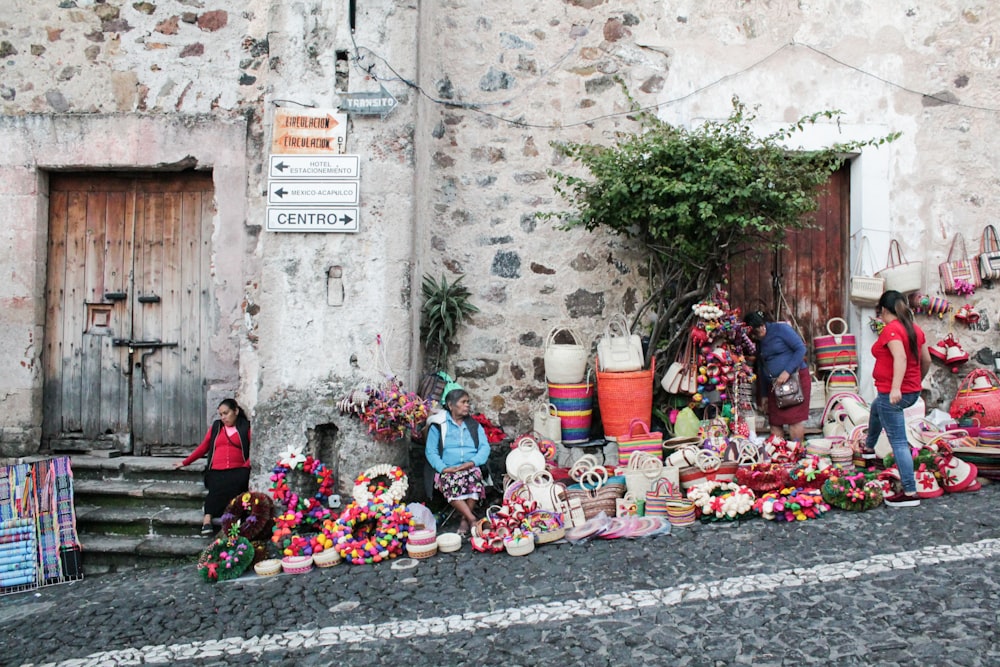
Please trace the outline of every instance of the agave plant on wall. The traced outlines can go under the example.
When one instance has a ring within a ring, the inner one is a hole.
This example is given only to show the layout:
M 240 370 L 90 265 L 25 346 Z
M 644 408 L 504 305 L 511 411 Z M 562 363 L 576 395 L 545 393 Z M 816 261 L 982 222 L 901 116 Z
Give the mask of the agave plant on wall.
M 437 280 L 429 274 L 425 274 L 422 281 L 421 334 L 428 360 L 434 359 L 431 368 L 442 368 L 447 362 L 448 357 L 453 347 L 459 326 L 472 314 L 480 310 L 468 300 L 472 294 L 462 282 L 463 275 L 449 283 L 447 277 L 443 275 Z

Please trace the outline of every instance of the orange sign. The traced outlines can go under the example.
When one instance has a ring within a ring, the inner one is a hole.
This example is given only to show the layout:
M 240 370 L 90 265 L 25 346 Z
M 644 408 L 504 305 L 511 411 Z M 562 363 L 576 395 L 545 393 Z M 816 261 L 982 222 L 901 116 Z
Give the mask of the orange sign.
M 290 109 L 280 108 L 275 111 L 271 152 L 277 154 L 344 154 L 346 150 L 347 117 L 345 113 L 330 109 Z

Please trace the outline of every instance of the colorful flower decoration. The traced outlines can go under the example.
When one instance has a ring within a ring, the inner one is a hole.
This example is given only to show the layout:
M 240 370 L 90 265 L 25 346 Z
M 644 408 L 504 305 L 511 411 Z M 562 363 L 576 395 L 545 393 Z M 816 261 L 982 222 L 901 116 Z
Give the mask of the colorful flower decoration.
M 738 484 L 745 486 L 759 494 L 773 491 L 790 486 L 789 471 L 785 465 L 776 463 L 759 463 L 746 466 L 740 466 L 737 470 L 735 479 Z
M 823 499 L 831 506 L 850 511 L 865 511 L 876 507 L 882 503 L 883 499 L 882 485 L 876 478 L 875 474 L 858 473 L 851 475 L 833 474 L 824 484 L 821 490 Z
M 378 442 L 393 442 L 401 439 L 410 431 L 419 431 L 429 415 L 429 403 L 415 393 L 404 390 L 398 380 L 392 378 L 384 388 L 368 388 L 369 400 L 358 413 L 361 421 L 367 425 L 368 431 Z
M 204 580 L 211 583 L 238 578 L 248 569 L 254 560 L 255 552 L 249 540 L 239 535 L 240 529 L 237 521 L 224 535 L 214 540 L 211 545 L 202 552 L 197 564 L 198 571 Z
M 825 502 L 820 489 L 785 488 L 778 491 L 770 492 L 765 494 L 755 502 L 753 509 L 766 520 L 781 521 L 803 521 L 818 518 L 830 509 L 830 505 Z
M 753 508 L 755 500 L 754 492 L 747 487 L 731 482 L 709 481 L 690 488 L 687 493 L 688 499 L 692 501 L 699 510 L 703 521 L 733 520 L 746 516 Z
M 278 506 L 279 515 L 275 520 L 275 531 L 271 540 L 280 545 L 280 540 L 288 537 L 300 527 L 318 527 L 331 513 L 327 505 L 328 500 L 334 489 L 334 480 L 331 472 L 320 460 L 307 456 L 293 466 L 286 466 L 279 462 L 272 471 L 270 489 L 270 494 Z M 315 479 L 318 488 L 310 498 L 303 497 L 289 486 L 287 476 L 293 470 L 299 470 Z
M 413 525 L 412 514 L 402 505 L 379 501 L 363 503 L 353 502 L 346 506 L 338 519 L 324 528 L 324 532 L 331 538 L 334 548 L 344 561 L 354 564 L 371 564 L 394 558 L 402 554 L 405 542 Z
M 222 532 L 228 533 L 233 526 L 238 524 L 240 535 L 252 541 L 258 537 L 265 534 L 269 536 L 274 525 L 273 520 L 273 512 L 274 506 L 270 497 L 264 493 L 253 491 L 248 491 L 234 498 L 227 506 L 221 518 Z
M 791 485 L 803 488 L 820 489 L 829 477 L 832 471 L 828 463 L 824 465 L 824 461 L 819 456 L 813 455 L 802 458 L 790 472 Z
M 408 487 L 408 479 L 405 473 L 400 467 L 387 464 L 380 464 L 368 468 L 355 479 L 352 494 L 355 501 L 360 504 L 366 504 L 380 499 L 393 504 L 401 502 L 405 497 Z

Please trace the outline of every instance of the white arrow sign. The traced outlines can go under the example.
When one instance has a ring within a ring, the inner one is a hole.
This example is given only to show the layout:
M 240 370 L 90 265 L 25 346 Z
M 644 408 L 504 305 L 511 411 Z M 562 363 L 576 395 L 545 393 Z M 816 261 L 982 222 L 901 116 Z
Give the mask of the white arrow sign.
M 310 205 L 333 204 L 349 205 L 359 203 L 359 181 L 332 181 L 328 182 L 308 181 L 288 181 L 274 180 L 269 183 L 268 196 L 268 202 L 272 204 L 299 205 L 305 204 Z
M 267 207 L 267 230 L 278 232 L 358 232 L 358 208 L 330 207 L 305 207 L 301 208 Z
M 270 159 L 269 178 L 300 179 L 319 179 L 323 180 L 340 179 L 358 179 L 360 175 L 359 163 L 360 159 L 358 155 L 295 155 L 271 154 Z

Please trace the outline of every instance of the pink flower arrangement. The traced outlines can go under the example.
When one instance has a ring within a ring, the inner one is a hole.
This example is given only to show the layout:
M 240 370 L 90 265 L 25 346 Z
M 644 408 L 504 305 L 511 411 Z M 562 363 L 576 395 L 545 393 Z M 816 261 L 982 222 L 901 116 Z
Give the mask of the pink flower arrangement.
M 385 389 L 369 390 L 369 400 L 360 414 L 360 418 L 368 427 L 368 431 L 377 441 L 392 442 L 403 438 L 408 431 L 420 430 L 428 415 L 428 403 L 416 393 L 405 391 L 395 379 Z
M 975 294 L 975 286 L 971 283 L 961 278 L 956 278 L 954 282 L 954 290 L 957 295 L 964 296 Z

